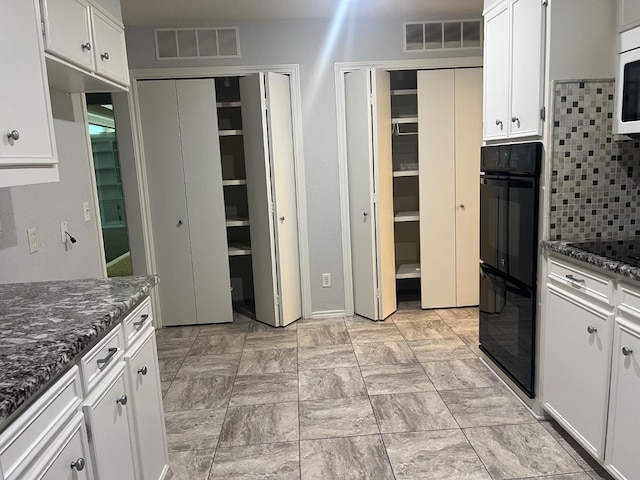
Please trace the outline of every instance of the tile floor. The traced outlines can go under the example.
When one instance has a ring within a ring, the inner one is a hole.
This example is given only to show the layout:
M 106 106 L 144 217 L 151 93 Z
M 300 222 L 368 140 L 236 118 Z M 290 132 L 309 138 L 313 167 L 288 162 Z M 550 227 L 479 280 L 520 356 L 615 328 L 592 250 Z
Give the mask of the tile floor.
M 157 332 L 172 480 L 255 479 L 373 479 L 499 480 L 504 479 L 590 480 L 611 478 L 553 422 L 538 422 L 477 356 L 477 308 L 422 311 L 409 304 L 384 322 L 375 323 L 359 317 L 303 320 L 283 329 L 274 329 L 239 315 L 233 324 L 163 329 Z

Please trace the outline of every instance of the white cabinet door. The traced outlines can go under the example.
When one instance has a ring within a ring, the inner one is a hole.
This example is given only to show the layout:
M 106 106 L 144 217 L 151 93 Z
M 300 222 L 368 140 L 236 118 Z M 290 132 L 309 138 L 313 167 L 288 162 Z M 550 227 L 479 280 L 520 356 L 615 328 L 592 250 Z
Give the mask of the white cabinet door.
M 189 228 L 189 233 L 193 270 L 193 285 L 195 289 L 196 315 L 196 323 L 214 323 L 229 322 L 233 319 L 227 238 L 220 147 L 218 136 L 215 84 L 212 79 L 177 80 L 176 84 L 180 137 Z
M 295 184 L 290 91 L 288 76 L 259 73 L 240 79 L 240 94 L 242 105 L 242 119 L 251 243 L 256 319 L 274 326 L 284 326 L 301 317 L 301 301 Z
M 620 33 L 640 25 L 640 0 L 618 0 L 618 29 Z
M 480 187 L 478 179 L 480 175 L 479 166 L 480 150 L 482 143 L 482 131 L 480 127 L 482 116 L 482 69 L 455 69 L 455 176 L 456 206 L 455 215 L 455 244 L 456 306 L 478 305 L 479 301 L 479 223 L 480 213 L 479 209 Z
M 158 286 L 159 290 L 163 325 L 184 325 L 197 323 L 188 219 L 187 212 L 177 101 L 176 82 L 172 80 L 141 81 L 137 84 L 150 208 L 157 273 L 163 279 Z
M 547 291 L 547 310 L 545 325 L 543 392 L 544 408 L 552 414 L 559 422 L 579 439 L 584 447 L 598 459 L 603 459 L 610 365 L 612 316 L 597 307 L 584 303 L 548 284 Z
M 0 168 L 12 165 L 32 166 L 57 164 L 52 115 L 40 28 L 39 13 L 36 2 L 29 0 L 4 5 L 6 10 L 0 17 L 0 43 L 4 46 L 0 51 L 0 63 L 2 67 L 0 78 L 0 143 Z M 0 173 L 0 187 L 9 186 L 4 181 Z M 27 176 L 19 183 L 32 183 Z
M 112 376 L 108 379 L 103 380 L 103 384 L 89 396 L 83 405 L 84 416 L 91 434 L 90 440 L 91 454 L 94 464 L 94 471 L 96 479 L 105 480 L 111 480 L 136 479 L 135 469 L 133 436 L 130 427 L 131 421 L 130 417 L 132 406 L 128 398 L 124 375 L 124 361 L 122 365 L 115 367 Z
M 453 68 L 444 70 L 430 70 L 418 72 L 418 112 L 420 205 L 420 251 L 421 273 L 421 298 L 422 308 L 452 307 L 456 305 L 456 192 L 455 179 L 456 175 L 455 128 L 455 74 Z
M 617 472 L 619 477 L 629 480 L 636 478 L 640 469 L 640 459 L 637 446 L 637 437 L 640 430 L 640 417 L 637 412 L 640 404 L 640 326 L 620 319 L 616 319 L 614 339 L 611 391 L 611 395 L 606 458 L 608 466 Z
M 485 16 L 484 75 L 484 140 L 490 140 L 499 139 L 507 137 L 509 126 L 511 122 L 509 112 L 509 60 L 510 50 L 509 27 L 509 4 L 506 2 Z
M 94 45 L 94 54 L 96 70 L 98 74 L 123 85 L 128 86 L 129 80 L 128 65 L 124 33 L 124 29 L 105 14 L 93 7 L 91 7 Z
M 131 398 L 140 476 L 141 480 L 160 480 L 168 462 L 165 440 L 164 420 L 158 363 L 156 352 L 155 336 L 153 328 L 147 328 L 147 332 L 143 337 L 137 347 L 127 352 L 125 356 L 131 389 Z
M 90 480 L 94 479 L 88 445 L 86 428 L 84 423 L 82 414 L 78 413 L 57 437 L 51 447 L 39 456 L 32 471 L 21 478 L 32 480 Z
M 511 114 L 508 120 L 510 131 L 510 137 L 537 136 L 542 135 L 542 124 L 541 115 L 543 83 L 544 23 L 543 13 L 544 7 L 541 0 L 513 0 L 511 8 L 511 42 L 512 46 L 511 55 Z
M 45 47 L 47 51 L 72 63 L 93 72 L 94 67 L 92 45 L 90 8 L 87 0 L 43 0 L 43 20 L 45 24 Z

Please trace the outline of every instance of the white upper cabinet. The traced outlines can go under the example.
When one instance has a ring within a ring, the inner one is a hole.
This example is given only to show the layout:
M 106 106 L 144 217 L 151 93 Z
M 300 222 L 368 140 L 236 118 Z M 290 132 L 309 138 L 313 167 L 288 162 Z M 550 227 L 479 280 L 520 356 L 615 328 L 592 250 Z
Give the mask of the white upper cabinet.
M 98 74 L 124 85 L 129 85 L 129 80 L 126 50 L 124 32 L 123 28 L 105 14 L 93 7 L 91 9 L 92 15 L 93 35 L 95 46 L 94 50 L 96 69 Z
M 484 126 L 484 141 L 542 135 L 543 75 L 544 47 L 544 0 L 508 0 L 496 5 L 485 13 Z
M 620 33 L 640 25 L 640 0 L 618 0 L 618 29 Z
M 38 18 L 38 5 L 33 1 L 21 1 L 12 3 L 10 15 L 0 15 L 0 42 L 4 47 L 0 56 L 3 72 L 0 76 L 0 113 L 0 187 L 47 182 L 58 181 L 57 159 L 51 107 Z
M 73 92 L 84 91 L 116 91 L 126 89 L 129 85 L 129 79 L 124 30 L 123 25 L 97 4 L 89 0 L 41 0 L 48 72 L 50 84 L 60 89 Z
M 90 7 L 86 0 L 43 0 L 42 4 L 45 35 L 45 47 L 46 51 L 54 54 L 62 59 L 91 71 L 94 70 L 93 54 L 92 50 L 93 46 L 92 41 Z

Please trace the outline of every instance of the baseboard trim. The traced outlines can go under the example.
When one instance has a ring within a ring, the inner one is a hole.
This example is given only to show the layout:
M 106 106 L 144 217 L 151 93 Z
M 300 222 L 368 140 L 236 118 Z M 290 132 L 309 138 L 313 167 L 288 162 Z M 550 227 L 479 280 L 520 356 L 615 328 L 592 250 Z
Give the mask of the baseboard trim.
M 342 309 L 344 310 L 331 310 L 312 312 L 311 317 L 309 318 L 314 319 L 325 318 L 338 317 L 342 317 L 346 316 L 346 310 Z

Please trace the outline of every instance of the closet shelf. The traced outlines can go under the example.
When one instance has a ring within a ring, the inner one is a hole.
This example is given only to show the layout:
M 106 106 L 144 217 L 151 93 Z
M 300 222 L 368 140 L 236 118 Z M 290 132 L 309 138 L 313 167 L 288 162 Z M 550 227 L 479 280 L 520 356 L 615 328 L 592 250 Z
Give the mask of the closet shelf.
M 239 129 L 235 129 L 237 130 L 219 130 L 218 134 L 222 137 L 225 136 L 239 136 L 243 135 L 243 130 Z
M 406 211 L 404 212 L 396 212 L 394 218 L 394 222 L 418 222 L 420 218 L 418 211 Z
M 231 227 L 248 226 L 249 224 L 249 220 L 245 218 L 235 217 L 228 217 L 226 220 L 226 225 L 227 227 Z
M 241 244 L 237 243 L 239 244 L 230 244 L 228 248 L 228 255 L 231 256 L 242 256 L 251 255 L 251 250 L 250 246 L 245 245 Z
M 391 90 L 391 95 L 417 95 L 417 89 L 398 89 L 396 90 Z
M 223 180 L 223 186 L 232 186 L 247 185 L 247 180 L 245 179 L 232 179 L 230 180 Z
M 420 175 L 418 170 L 401 170 L 399 171 L 394 171 L 393 173 L 393 177 L 409 177 L 416 176 Z
M 420 278 L 421 274 L 420 269 L 420 264 L 401 264 L 397 266 L 396 279 L 401 279 Z
M 393 117 L 392 119 L 392 123 L 396 123 L 400 124 L 407 123 L 418 123 L 418 117 L 414 115 L 406 115 L 408 116 L 403 116 Z
M 227 102 L 217 102 L 216 105 L 217 108 L 224 108 L 241 107 L 241 102 L 239 101 L 231 101 Z

